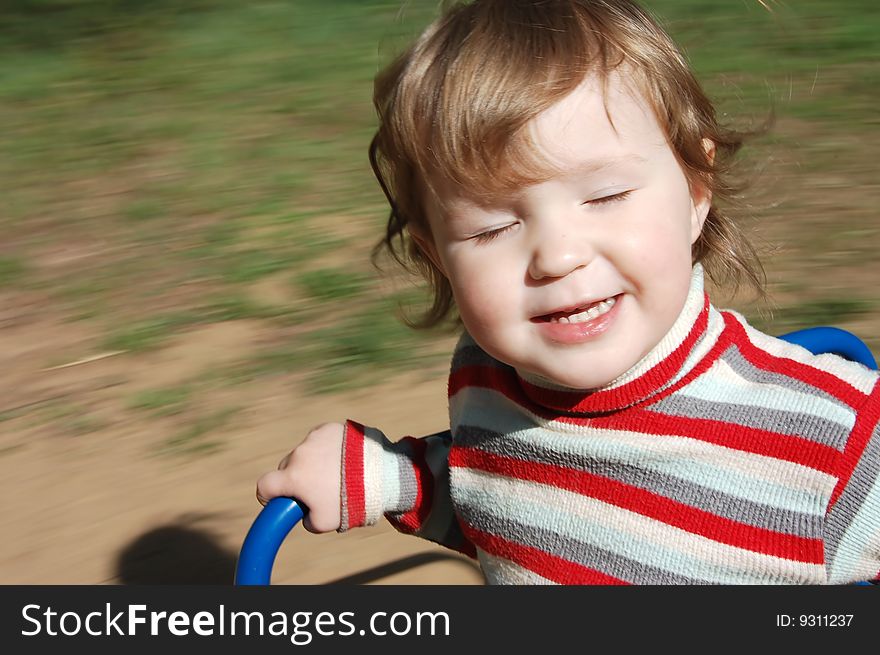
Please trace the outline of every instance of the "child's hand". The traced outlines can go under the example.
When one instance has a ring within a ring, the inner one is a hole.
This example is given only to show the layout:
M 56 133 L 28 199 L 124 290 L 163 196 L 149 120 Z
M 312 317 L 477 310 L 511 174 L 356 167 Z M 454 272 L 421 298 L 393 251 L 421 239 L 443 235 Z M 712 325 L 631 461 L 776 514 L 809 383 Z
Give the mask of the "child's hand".
M 310 532 L 319 533 L 337 530 L 341 523 L 340 497 L 341 493 L 341 461 L 344 431 L 344 426 L 339 423 L 325 423 L 311 430 L 303 442 L 281 460 L 277 470 L 262 475 L 257 482 L 257 498 L 264 506 L 272 497 L 289 496 L 301 501 L 309 509 L 303 520 L 304 527 Z

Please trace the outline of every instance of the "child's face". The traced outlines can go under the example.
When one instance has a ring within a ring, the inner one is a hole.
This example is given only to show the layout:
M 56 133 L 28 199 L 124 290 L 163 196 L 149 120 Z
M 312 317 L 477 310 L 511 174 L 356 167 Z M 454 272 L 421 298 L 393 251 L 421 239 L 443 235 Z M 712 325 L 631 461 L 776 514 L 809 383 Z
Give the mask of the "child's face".
M 547 181 L 531 185 L 490 207 L 453 194 L 426 203 L 432 238 L 417 240 L 449 279 L 463 323 L 476 342 L 496 359 L 569 388 L 588 389 L 608 384 L 632 367 L 662 339 L 683 308 L 692 272 L 691 247 L 699 235 L 711 201 L 703 191 L 692 191 L 650 108 L 613 74 L 608 81 L 606 103 L 613 125 L 609 122 L 599 82 L 589 77 L 576 91 L 537 117 L 531 126 L 534 140 L 544 156 L 562 171 Z

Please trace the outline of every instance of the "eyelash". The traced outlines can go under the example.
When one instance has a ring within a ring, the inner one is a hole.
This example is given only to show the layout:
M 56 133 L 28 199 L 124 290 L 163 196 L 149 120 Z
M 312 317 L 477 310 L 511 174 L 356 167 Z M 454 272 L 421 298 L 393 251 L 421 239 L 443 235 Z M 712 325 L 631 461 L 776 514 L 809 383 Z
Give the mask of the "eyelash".
M 492 241 L 511 228 L 516 224 L 512 224 L 476 235 L 472 238 L 479 244 L 484 244 Z
M 632 190 L 628 190 L 607 196 L 598 198 L 584 202 L 583 204 L 602 205 L 620 201 L 626 199 L 632 192 Z
M 477 243 L 482 244 L 489 243 L 503 234 L 516 225 L 511 224 L 487 232 L 476 235 L 472 237 Z M 632 192 L 632 190 L 627 190 L 619 193 L 586 201 L 581 204 L 588 205 L 603 205 L 621 201 L 627 198 Z

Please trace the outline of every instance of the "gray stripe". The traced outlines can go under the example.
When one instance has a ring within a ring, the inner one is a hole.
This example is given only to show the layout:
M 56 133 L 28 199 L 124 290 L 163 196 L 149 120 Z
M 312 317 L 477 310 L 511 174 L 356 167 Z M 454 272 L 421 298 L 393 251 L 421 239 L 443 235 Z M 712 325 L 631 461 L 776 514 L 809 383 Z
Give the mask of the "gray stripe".
M 510 369 L 510 367 L 493 358 L 472 342 L 468 341 L 466 346 L 464 342 L 459 344 L 454 353 L 451 366 L 452 370 L 455 371 L 467 366 L 487 366 Z
M 398 512 L 406 512 L 412 509 L 417 499 L 418 493 L 418 489 L 414 469 L 413 471 L 411 448 L 409 444 L 405 442 L 396 442 L 398 452 L 394 453 L 395 459 L 397 465 L 399 484 L 399 500 L 396 507 L 386 509 L 389 513 Z
M 681 395 L 670 395 L 653 405 L 650 410 L 673 416 L 713 420 L 749 428 L 771 431 L 781 434 L 802 437 L 809 440 L 841 451 L 852 428 L 813 414 L 737 404 L 733 402 L 709 401 L 703 399 Z
M 765 384 L 771 384 L 789 390 L 828 400 L 851 412 L 851 407 L 820 387 L 809 384 L 798 379 L 784 374 L 758 368 L 746 359 L 734 344 L 724 351 L 720 358 L 739 375 L 748 381 Z
M 523 524 L 510 518 L 495 516 L 470 505 L 460 505 L 458 508 L 463 520 L 481 530 L 518 544 L 522 544 L 628 582 L 635 584 L 672 584 L 685 585 L 708 584 L 704 581 L 687 577 L 647 565 L 641 562 L 555 532 Z
M 664 497 L 737 522 L 785 534 L 811 538 L 821 538 L 824 515 L 807 514 L 744 499 L 673 476 L 648 470 L 636 463 L 629 463 L 582 454 L 562 453 L 526 440 L 528 435 L 515 436 L 496 433 L 473 426 L 459 426 L 456 436 L 456 444 L 460 446 L 472 446 L 494 454 L 521 460 L 527 463 L 542 463 L 596 475 L 654 493 Z M 590 437 L 584 436 L 585 444 Z
M 880 480 L 880 424 L 874 430 L 870 439 L 846 487 L 829 514 L 826 521 L 826 541 L 825 545 L 827 562 L 832 562 L 837 554 L 837 550 L 844 535 L 850 528 L 871 489 Z

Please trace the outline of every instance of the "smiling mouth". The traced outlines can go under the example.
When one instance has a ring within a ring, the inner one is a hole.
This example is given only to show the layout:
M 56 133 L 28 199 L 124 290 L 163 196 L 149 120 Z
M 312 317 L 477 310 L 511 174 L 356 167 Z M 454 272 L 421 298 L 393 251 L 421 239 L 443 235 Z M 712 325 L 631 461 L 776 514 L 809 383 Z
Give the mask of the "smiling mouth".
M 595 319 L 610 311 L 619 300 L 621 293 L 590 304 L 537 317 L 531 320 L 539 322 L 560 323 L 584 323 Z

